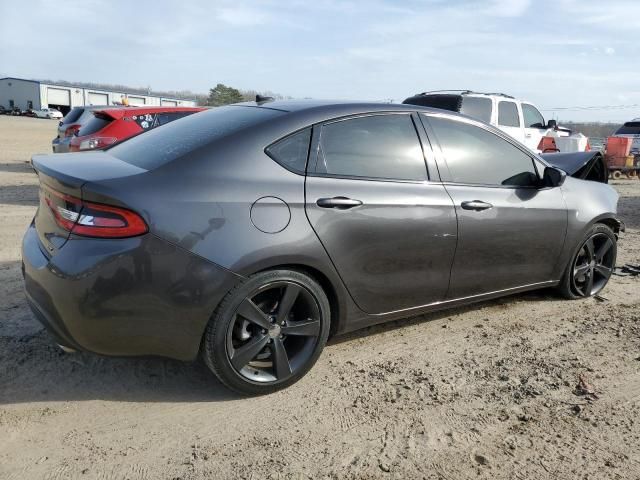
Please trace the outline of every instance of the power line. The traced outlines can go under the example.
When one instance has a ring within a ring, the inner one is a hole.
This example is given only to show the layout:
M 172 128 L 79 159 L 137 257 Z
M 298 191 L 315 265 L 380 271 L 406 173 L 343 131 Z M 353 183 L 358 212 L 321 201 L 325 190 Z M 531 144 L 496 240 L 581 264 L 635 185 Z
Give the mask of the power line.
M 640 104 L 630 104 L 628 105 L 614 105 L 592 106 L 583 106 L 563 107 L 559 107 L 543 109 L 541 110 L 546 111 L 556 111 L 560 110 L 565 111 L 573 111 L 596 110 L 611 110 L 634 109 L 640 109 Z

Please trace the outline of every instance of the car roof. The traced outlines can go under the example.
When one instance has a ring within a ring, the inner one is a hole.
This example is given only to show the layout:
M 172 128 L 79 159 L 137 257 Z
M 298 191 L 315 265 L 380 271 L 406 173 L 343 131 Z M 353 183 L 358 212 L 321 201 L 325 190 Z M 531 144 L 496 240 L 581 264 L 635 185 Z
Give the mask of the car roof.
M 348 110 L 354 110 L 354 114 L 360 111 L 394 111 L 437 110 L 426 107 L 393 103 L 373 102 L 338 100 L 314 100 L 305 99 L 303 100 L 277 100 L 262 102 L 245 102 L 234 104 L 232 106 L 259 107 L 293 113 L 294 112 L 313 111 L 331 113 L 338 113 Z

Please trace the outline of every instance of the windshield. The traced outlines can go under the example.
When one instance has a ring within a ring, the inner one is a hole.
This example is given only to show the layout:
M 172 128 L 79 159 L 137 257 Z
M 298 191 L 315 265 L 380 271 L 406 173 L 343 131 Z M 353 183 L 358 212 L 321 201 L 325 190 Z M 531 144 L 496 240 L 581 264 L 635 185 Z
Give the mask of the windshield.
M 626 123 L 616 131 L 616 135 L 640 135 L 640 121 L 636 122 L 628 122 Z

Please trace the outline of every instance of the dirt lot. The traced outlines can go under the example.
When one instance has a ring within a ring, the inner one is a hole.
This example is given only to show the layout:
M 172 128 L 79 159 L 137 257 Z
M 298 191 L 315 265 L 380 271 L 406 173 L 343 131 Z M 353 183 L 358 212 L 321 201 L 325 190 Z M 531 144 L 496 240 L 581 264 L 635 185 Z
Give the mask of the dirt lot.
M 37 205 L 37 177 L 24 162 L 36 152 L 49 152 L 56 121 L 0 116 L 0 479 L 29 479 L 371 478 L 640 479 L 640 279 L 614 277 L 602 295 L 608 300 L 562 301 L 546 290 L 376 327 L 331 341 L 315 368 L 299 383 L 285 391 L 261 398 L 239 398 L 226 391 L 203 366 L 160 359 L 111 359 L 88 354 L 67 355 L 58 350 L 29 312 L 23 297 L 19 258 L 20 239 Z M 620 212 L 629 229 L 620 242 L 619 263 L 640 261 L 640 181 L 623 181 L 614 185 L 621 194 Z M 581 374 L 597 391 L 592 401 L 574 392 Z

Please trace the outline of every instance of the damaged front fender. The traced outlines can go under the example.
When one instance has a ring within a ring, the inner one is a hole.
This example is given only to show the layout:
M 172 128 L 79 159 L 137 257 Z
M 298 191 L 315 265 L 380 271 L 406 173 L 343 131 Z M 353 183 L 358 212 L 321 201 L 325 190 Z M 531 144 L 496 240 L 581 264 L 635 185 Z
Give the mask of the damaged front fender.
M 552 153 L 541 154 L 541 157 L 548 163 L 564 171 L 569 175 L 576 178 L 604 183 L 608 183 L 608 170 L 603 153 L 599 151 L 592 151 L 590 152 Z

